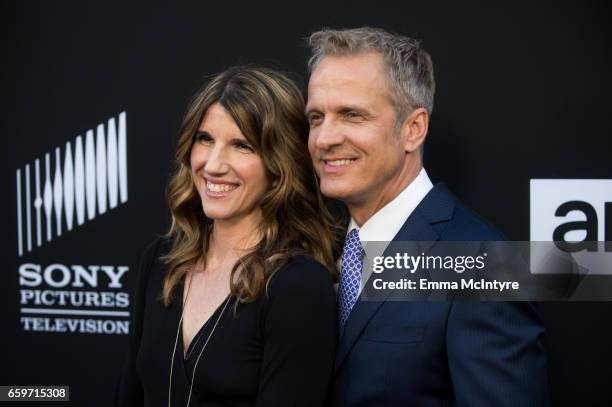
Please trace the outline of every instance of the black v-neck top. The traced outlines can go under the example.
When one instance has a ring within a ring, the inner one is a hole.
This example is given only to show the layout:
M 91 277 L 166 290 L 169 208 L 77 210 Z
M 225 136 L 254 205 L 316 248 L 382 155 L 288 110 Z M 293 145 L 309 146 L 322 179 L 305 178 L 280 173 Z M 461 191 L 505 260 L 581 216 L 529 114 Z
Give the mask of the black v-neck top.
M 180 332 L 176 341 L 182 307 L 182 286 L 176 292 L 175 301 L 167 308 L 159 300 L 167 267 L 158 258 L 167 251 L 168 242 L 160 238 L 146 250 L 142 260 L 136 289 L 131 328 L 130 346 L 116 394 L 116 406 L 167 406 L 172 353 L 176 342 L 172 378 L 171 406 L 186 406 L 192 374 L 197 357 L 209 336 L 209 340 L 197 365 L 190 405 L 211 407 L 230 406 L 242 407 L 251 406 L 263 407 L 322 406 L 326 404 L 332 376 L 336 341 L 336 308 L 332 277 L 322 265 L 309 256 L 297 256 L 279 270 L 270 280 L 267 293 L 252 303 L 239 305 L 235 315 L 233 311 L 234 298 L 230 298 L 224 312 L 222 303 L 194 338 L 189 347 L 188 357 L 184 360 L 183 343 Z M 218 318 L 218 324 L 212 335 L 209 334 Z
M 191 340 L 186 353 L 184 347 L 184 342 L 182 334 L 182 329 L 178 327 L 178 337 L 177 346 L 184 358 L 184 362 L 187 367 L 187 362 L 191 362 L 195 364 L 199 354 L 202 354 L 206 348 L 208 342 L 216 329 L 216 325 L 221 321 L 221 317 L 227 312 L 232 312 L 232 308 L 235 302 L 235 298 L 229 295 L 216 308 L 207 321 L 204 322 Z M 189 370 L 193 371 L 193 366 L 191 366 Z M 184 295 L 183 291 L 180 295 Z M 227 310 L 228 306 L 231 310 Z M 203 342 L 199 343 L 201 339 Z

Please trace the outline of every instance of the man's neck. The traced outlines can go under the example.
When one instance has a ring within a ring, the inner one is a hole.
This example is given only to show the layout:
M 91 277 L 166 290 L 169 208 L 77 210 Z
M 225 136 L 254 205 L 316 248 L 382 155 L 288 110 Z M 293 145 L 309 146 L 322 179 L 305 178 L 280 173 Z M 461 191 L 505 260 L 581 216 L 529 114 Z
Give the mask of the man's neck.
M 355 221 L 359 227 L 366 223 L 370 218 L 386 205 L 394 199 L 416 179 L 422 169 L 422 165 L 420 162 L 412 166 L 408 165 L 403 168 L 401 173 L 382 188 L 381 191 L 368 199 L 355 203 L 346 202 L 351 216 Z

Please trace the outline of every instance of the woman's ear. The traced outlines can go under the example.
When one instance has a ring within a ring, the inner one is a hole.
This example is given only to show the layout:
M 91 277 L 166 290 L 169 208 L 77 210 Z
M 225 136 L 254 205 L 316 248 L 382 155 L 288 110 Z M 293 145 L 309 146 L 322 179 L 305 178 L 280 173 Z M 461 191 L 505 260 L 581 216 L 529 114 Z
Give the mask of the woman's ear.
M 270 184 L 271 189 L 272 188 L 275 188 L 279 183 L 279 178 L 277 177 L 275 177 Z

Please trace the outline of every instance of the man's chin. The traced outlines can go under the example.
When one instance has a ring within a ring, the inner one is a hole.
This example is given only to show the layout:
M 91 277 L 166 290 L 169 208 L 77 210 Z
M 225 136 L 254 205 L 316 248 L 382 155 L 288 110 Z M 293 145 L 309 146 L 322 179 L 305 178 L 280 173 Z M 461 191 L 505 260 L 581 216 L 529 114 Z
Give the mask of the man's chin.
M 347 186 L 341 185 L 327 185 L 324 181 L 320 185 L 321 193 L 328 198 L 336 199 L 338 200 L 345 201 L 349 200 L 352 195 L 351 189 Z

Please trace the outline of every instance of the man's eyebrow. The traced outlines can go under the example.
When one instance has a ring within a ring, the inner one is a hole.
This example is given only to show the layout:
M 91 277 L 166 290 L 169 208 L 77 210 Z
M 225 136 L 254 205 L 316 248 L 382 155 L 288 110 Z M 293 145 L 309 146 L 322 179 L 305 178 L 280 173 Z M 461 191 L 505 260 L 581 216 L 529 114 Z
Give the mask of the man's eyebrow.
M 304 114 L 307 115 L 312 112 L 319 112 L 318 108 L 306 106 L 305 109 Z
M 343 105 L 338 108 L 337 111 L 341 112 L 352 111 L 352 110 L 360 112 L 368 112 L 368 109 L 362 106 L 352 105 Z
M 363 113 L 367 113 L 370 114 L 370 110 L 366 107 L 362 106 L 352 105 L 348 104 L 350 105 L 345 105 L 339 106 L 334 109 L 335 112 L 340 113 L 345 113 L 349 111 L 355 111 Z M 315 107 L 311 107 L 307 106 L 306 105 L 305 112 L 304 112 L 306 115 L 312 112 L 320 112 L 320 110 Z

